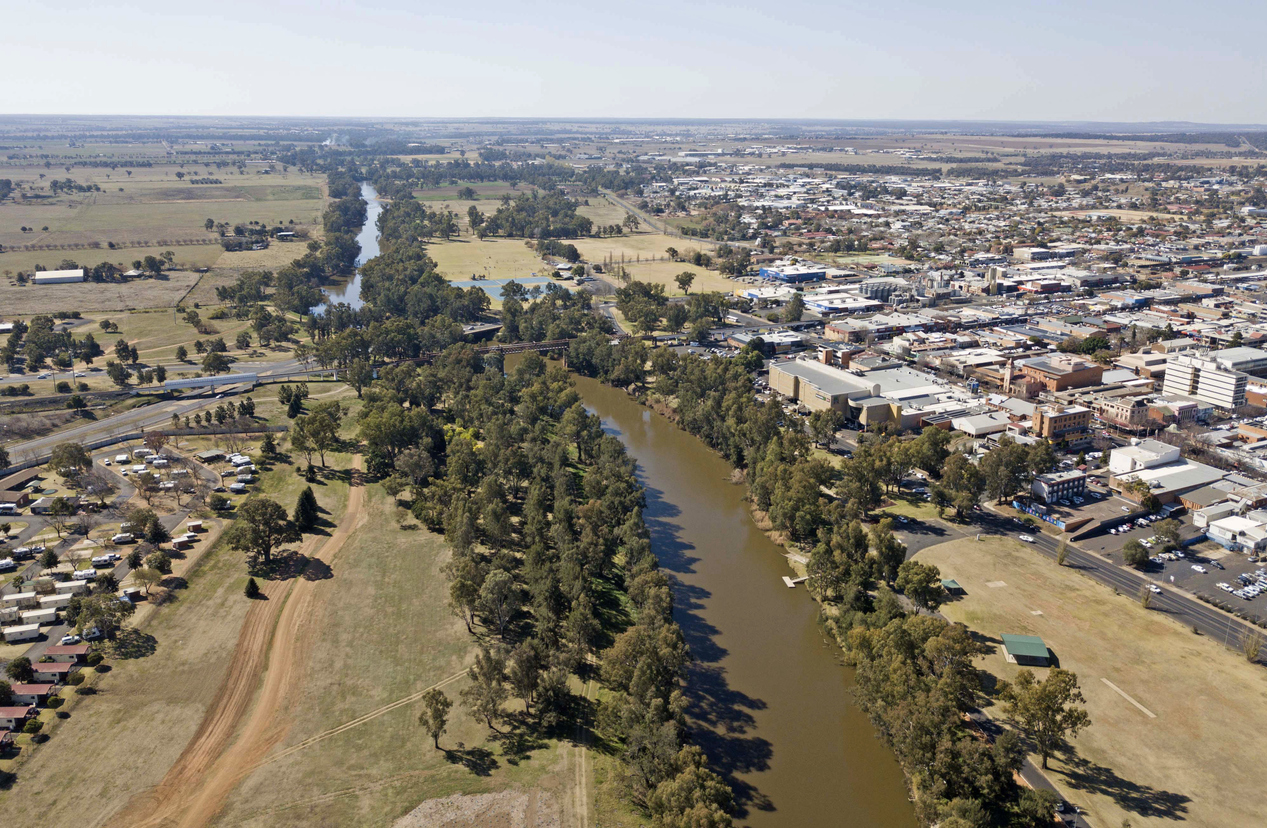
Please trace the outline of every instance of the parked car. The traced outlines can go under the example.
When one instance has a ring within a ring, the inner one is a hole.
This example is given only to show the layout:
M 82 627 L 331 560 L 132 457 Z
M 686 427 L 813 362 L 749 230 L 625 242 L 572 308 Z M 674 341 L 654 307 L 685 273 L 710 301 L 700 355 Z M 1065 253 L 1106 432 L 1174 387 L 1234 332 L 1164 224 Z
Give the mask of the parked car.
M 60 645 L 73 645 L 81 643 L 82 639 L 78 634 L 67 634 L 60 639 Z
M 1204 566 L 1197 564 L 1192 564 L 1191 567 L 1196 572 L 1204 574 L 1208 571 Z
M 94 626 L 85 631 L 83 639 L 91 642 L 100 640 L 105 637 L 103 632 L 99 628 Z

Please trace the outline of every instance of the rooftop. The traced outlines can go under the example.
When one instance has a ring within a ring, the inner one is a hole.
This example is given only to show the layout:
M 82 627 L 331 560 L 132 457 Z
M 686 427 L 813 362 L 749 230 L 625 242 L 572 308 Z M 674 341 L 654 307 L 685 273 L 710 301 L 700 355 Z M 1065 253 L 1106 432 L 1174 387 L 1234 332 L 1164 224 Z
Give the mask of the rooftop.
M 1011 655 L 1032 658 L 1049 658 L 1049 653 L 1047 646 L 1039 636 L 1003 634 L 1001 638 L 1005 648 Z

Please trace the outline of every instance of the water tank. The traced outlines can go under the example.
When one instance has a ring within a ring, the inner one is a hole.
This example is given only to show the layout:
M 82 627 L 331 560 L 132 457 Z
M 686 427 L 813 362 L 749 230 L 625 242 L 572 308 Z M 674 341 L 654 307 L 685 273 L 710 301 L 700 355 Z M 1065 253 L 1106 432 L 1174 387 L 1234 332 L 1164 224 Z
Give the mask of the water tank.
M 1258 245 L 1253 248 L 1252 254 L 1257 257 L 1260 256 L 1267 256 L 1267 245 Z

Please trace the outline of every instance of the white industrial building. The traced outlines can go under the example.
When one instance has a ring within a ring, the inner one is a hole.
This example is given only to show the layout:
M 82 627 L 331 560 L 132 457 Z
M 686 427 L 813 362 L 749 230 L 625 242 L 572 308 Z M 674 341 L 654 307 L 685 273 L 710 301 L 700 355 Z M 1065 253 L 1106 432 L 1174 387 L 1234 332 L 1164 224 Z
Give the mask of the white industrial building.
M 34 276 L 33 280 L 34 284 L 39 285 L 74 283 L 83 282 L 85 278 L 83 268 L 79 269 L 47 271 L 37 272 Z
M 1233 551 L 1260 552 L 1267 548 L 1267 526 L 1260 522 L 1246 517 L 1234 515 L 1215 520 L 1208 525 L 1206 532 L 1209 539 Z

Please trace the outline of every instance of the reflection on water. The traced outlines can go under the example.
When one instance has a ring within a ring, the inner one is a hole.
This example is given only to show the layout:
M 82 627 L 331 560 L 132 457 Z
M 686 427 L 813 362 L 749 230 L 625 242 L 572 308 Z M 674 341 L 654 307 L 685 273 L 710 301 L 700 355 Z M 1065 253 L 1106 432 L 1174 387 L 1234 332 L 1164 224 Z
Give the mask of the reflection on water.
M 639 477 L 647 491 L 646 517 L 657 557 L 674 582 L 675 618 L 683 628 L 695 660 L 691 668 L 688 715 L 695 739 L 733 786 L 740 812 L 737 824 L 752 826 L 846 826 L 850 828 L 911 828 L 916 822 L 896 758 L 877 740 L 869 720 L 847 699 L 852 675 L 840 664 L 838 647 L 822 638 L 816 605 L 802 587 L 788 589 L 780 578 L 789 572 L 781 549 L 756 528 L 747 511 L 743 487 L 730 484 L 728 464 L 696 439 L 634 402 L 623 392 L 583 378 L 576 381 L 587 405 L 604 420 L 604 427 L 621 438 L 639 465 Z
M 366 221 L 357 237 L 361 250 L 356 262 L 358 270 L 354 276 L 343 284 L 324 290 L 329 299 L 328 304 L 346 303 L 354 309 L 358 309 L 364 305 L 360 295 L 361 277 L 358 267 L 379 254 L 377 220 L 383 209 L 376 190 L 367 182 L 362 182 L 361 187 L 361 196 L 367 203 L 367 214 Z

